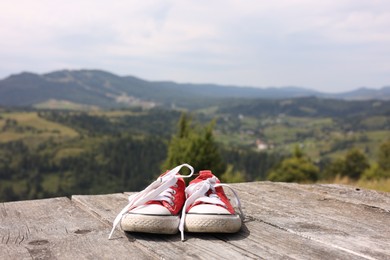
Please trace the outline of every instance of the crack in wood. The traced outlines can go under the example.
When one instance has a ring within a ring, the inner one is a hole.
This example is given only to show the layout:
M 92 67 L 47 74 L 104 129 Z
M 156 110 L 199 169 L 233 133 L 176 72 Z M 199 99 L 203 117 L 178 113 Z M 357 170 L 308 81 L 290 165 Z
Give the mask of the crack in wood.
M 89 207 L 89 205 L 85 204 L 81 201 L 79 200 L 76 202 L 75 202 L 72 197 L 71 203 L 76 207 L 92 216 L 96 219 L 100 221 L 102 223 L 108 226 L 110 226 L 113 224 L 108 219 L 102 218 L 102 216 L 95 210 L 91 210 Z
M 26 223 L 27 233 L 27 234 L 31 234 L 31 232 L 28 225 Z
M 10 231 L 8 231 L 8 236 L 6 241 L 5 244 L 8 244 L 10 239 Z
M 379 212 L 386 213 L 386 214 L 390 213 L 390 210 L 384 209 L 380 207 L 372 205 L 365 204 L 361 203 L 362 204 L 358 204 L 364 206 L 366 208 L 373 209 Z
M 3 218 L 6 218 L 8 215 L 5 205 L 5 203 L 1 203 L 2 207 L 1 208 L 1 213 Z
M 38 259 L 43 260 L 56 259 L 52 253 L 51 253 L 50 249 L 45 247 L 41 248 L 33 248 L 25 247 L 29 253 L 32 259 Z

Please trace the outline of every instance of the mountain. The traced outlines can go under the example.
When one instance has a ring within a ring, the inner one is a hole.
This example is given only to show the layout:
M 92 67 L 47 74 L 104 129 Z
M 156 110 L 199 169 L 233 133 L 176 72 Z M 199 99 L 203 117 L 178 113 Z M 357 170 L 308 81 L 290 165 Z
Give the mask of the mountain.
M 0 81 L 0 106 L 25 107 L 33 106 L 40 107 L 61 106 L 61 104 L 108 108 L 132 106 L 152 107 L 156 105 L 162 105 L 169 106 L 173 105 L 190 108 L 213 104 L 222 98 L 248 98 L 279 99 L 311 96 L 344 99 L 390 99 L 390 87 L 385 87 L 379 90 L 364 88 L 349 92 L 337 94 L 327 94 L 299 87 L 263 88 L 226 86 L 211 84 L 202 84 L 178 83 L 166 81 L 149 81 L 131 76 L 119 76 L 108 72 L 97 70 L 62 70 L 44 74 L 37 74 L 26 72 L 10 76 Z
M 390 100 L 355 100 L 347 101 L 339 99 L 326 99 L 314 97 L 300 97 L 302 98 L 284 99 L 253 99 L 244 101 L 240 100 L 233 100 L 220 105 L 217 112 L 225 114 L 229 114 L 237 116 L 249 116 L 259 118 L 257 117 L 272 116 L 277 117 L 283 115 L 298 117 L 322 117 L 343 118 L 348 117 L 352 118 L 357 117 L 364 117 L 379 116 L 390 117 Z
M 389 86 L 384 87 L 380 88 L 382 89 L 376 90 L 364 87 L 348 92 L 341 93 L 339 94 L 335 94 L 334 97 L 350 100 L 360 100 L 375 99 L 390 100 L 390 86 Z

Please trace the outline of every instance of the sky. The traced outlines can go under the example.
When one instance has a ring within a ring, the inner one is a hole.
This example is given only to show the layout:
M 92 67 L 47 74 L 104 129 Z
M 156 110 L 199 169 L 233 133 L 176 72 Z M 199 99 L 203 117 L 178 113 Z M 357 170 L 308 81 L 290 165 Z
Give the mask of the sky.
M 240 86 L 267 87 L 298 86 L 325 92 L 342 92 L 362 87 L 379 88 L 390 85 L 390 1 L 386 0 L 233 0 L 84 0 L 77 1 L 56 0 L 0 0 L 0 78 L 26 71 L 40 74 L 63 69 L 100 69 L 122 76 L 130 75 L 153 81 L 168 80 L 183 83 L 210 83 Z

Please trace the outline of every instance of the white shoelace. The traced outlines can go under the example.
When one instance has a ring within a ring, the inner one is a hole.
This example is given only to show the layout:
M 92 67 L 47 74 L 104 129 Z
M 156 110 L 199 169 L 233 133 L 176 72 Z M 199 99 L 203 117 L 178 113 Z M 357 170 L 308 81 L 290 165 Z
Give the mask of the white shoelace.
M 194 172 L 194 170 L 192 166 L 188 164 L 183 164 L 176 167 L 157 179 L 142 191 L 135 194 L 129 196 L 129 203 L 121 211 L 116 217 L 113 223 L 113 227 L 109 235 L 108 239 L 110 239 L 115 229 L 119 224 L 124 214 L 137 207 L 143 205 L 147 202 L 153 200 L 162 201 L 166 201 L 172 205 L 173 191 L 170 187 L 176 184 L 178 178 L 188 178 L 192 176 Z M 179 172 L 184 166 L 190 169 L 190 175 L 178 175 Z
M 184 241 L 184 227 L 187 208 L 191 206 L 194 203 L 198 202 L 202 202 L 210 204 L 219 205 L 226 207 L 225 203 L 222 201 L 216 193 L 215 188 L 220 187 L 227 187 L 233 192 L 235 200 L 235 206 L 239 211 L 239 215 L 242 220 L 244 220 L 244 215 L 241 208 L 241 203 L 237 194 L 229 185 L 220 183 L 216 183 L 217 179 L 215 176 L 194 184 L 189 185 L 186 189 L 186 194 L 189 195 L 184 205 L 182 210 L 182 214 L 179 226 L 179 230 L 181 233 L 181 240 Z M 210 190 L 213 192 L 207 196 L 206 194 Z

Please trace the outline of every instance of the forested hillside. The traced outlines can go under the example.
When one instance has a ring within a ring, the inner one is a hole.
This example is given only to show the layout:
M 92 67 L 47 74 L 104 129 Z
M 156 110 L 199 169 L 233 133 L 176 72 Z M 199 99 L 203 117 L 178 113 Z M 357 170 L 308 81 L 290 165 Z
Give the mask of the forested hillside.
M 390 124 L 389 101 L 371 101 L 351 102 L 310 98 L 271 101 L 267 100 L 234 100 L 219 107 L 206 107 L 187 114 L 192 118 L 189 129 L 196 131 L 186 140 L 172 141 L 178 130 L 178 123 L 183 111 L 158 108 L 150 109 L 140 108 L 113 110 L 80 111 L 72 110 L 0 109 L 0 200 L 5 201 L 80 194 L 93 194 L 140 190 L 162 172 L 172 146 L 184 147 L 215 142 L 222 164 L 215 173 L 225 181 L 283 180 L 308 182 L 334 178 L 340 176 L 374 179 L 381 176 L 387 179 L 386 141 L 390 140 Z M 364 171 L 348 176 L 346 161 L 367 161 L 360 166 Z M 309 171 L 307 175 L 292 176 L 281 176 L 291 167 L 307 167 L 301 171 Z M 197 132 L 212 126 L 211 131 L 197 136 Z M 201 148 L 199 156 L 208 156 L 202 152 Z M 175 152 L 185 154 L 183 149 Z M 199 143 L 191 144 L 194 140 Z
M 227 103 L 221 105 L 218 111 L 221 113 L 226 113 L 238 115 L 253 116 L 253 117 L 285 115 L 299 117 L 323 117 L 344 118 L 379 116 L 390 116 L 390 101 L 371 100 L 365 101 L 346 101 L 334 99 L 321 99 L 313 97 L 305 97 L 307 98 L 284 99 L 280 100 L 260 99 L 243 100 L 235 99 Z

